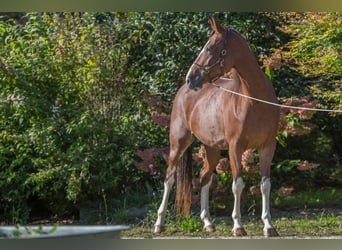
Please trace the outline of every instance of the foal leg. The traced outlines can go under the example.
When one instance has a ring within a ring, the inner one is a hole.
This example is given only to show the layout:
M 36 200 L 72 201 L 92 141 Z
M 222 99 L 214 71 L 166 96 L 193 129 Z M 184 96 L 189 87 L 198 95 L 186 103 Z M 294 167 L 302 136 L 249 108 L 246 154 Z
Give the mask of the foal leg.
M 201 190 L 201 212 L 200 216 L 202 221 L 203 221 L 205 230 L 208 232 L 213 232 L 215 231 L 215 227 L 210 220 L 209 203 L 209 191 L 212 181 L 213 173 L 217 164 L 218 164 L 220 156 L 220 151 L 209 147 L 205 146 L 206 152 L 206 157 L 202 160 L 204 160 L 204 164 L 200 174 Z
M 239 143 L 231 143 L 229 149 L 230 164 L 231 166 L 233 178 L 232 190 L 234 197 L 234 206 L 232 214 L 232 217 L 234 224 L 232 231 L 233 235 L 236 236 L 243 236 L 247 235 L 247 234 L 242 224 L 241 219 L 240 202 L 241 198 L 241 194 L 245 185 L 242 178 L 242 174 L 241 161 L 243 149 L 237 144 Z
M 270 176 L 270 167 L 272 159 L 274 154 L 275 148 L 275 142 L 266 147 L 260 150 L 259 149 L 260 160 L 261 182 L 260 186 L 262 197 L 262 213 L 261 218 L 264 224 L 264 235 L 268 237 L 275 236 L 279 236 L 279 235 L 274 227 L 271 222 L 271 218 L 269 202 L 270 191 L 271 187 Z

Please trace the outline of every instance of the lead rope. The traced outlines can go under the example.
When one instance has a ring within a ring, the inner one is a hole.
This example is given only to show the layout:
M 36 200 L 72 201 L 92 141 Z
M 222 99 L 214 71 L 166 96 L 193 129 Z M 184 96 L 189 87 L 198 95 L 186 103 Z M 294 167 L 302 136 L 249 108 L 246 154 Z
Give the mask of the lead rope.
M 253 100 L 267 104 L 279 107 L 286 108 L 302 110 L 314 111 L 327 112 L 342 113 L 342 110 L 323 109 L 314 108 L 300 107 L 285 105 L 271 102 L 263 100 L 249 96 L 233 91 L 225 88 L 213 82 L 211 82 L 212 85 L 225 91 L 239 96 Z M 231 80 L 230 78 L 229 80 Z

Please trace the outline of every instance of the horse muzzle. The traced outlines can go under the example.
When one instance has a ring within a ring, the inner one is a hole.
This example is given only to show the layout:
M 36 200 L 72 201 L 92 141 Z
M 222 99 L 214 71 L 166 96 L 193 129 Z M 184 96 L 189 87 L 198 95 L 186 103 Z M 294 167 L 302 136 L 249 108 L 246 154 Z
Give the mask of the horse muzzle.
M 189 88 L 189 89 L 197 91 L 198 90 L 202 88 L 202 76 L 200 71 L 197 71 L 193 74 L 188 74 L 186 77 L 186 82 Z

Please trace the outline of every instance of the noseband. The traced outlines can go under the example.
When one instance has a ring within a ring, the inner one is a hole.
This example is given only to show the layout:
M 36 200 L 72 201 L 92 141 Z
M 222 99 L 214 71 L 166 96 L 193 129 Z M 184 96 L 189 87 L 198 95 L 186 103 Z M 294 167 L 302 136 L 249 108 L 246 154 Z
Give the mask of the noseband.
M 227 48 L 230 35 L 231 31 L 231 29 L 227 29 L 226 36 L 226 38 L 224 42 L 224 46 L 221 51 L 220 54 L 220 55 L 216 62 L 211 65 L 207 66 L 201 65 L 196 62 L 194 62 L 194 66 L 195 64 L 205 75 L 209 76 L 210 70 L 216 66 L 217 65 L 219 65 L 221 70 L 221 75 L 215 78 L 211 79 L 209 79 L 209 82 L 213 82 L 217 80 L 218 78 L 224 74 L 223 67 L 224 67 L 223 62 L 224 64 L 224 58 L 227 53 Z

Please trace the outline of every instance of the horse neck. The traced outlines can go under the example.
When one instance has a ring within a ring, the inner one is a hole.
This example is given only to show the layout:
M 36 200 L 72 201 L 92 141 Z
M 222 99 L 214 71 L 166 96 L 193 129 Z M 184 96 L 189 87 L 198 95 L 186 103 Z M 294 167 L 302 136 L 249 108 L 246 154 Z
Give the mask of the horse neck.
M 234 53 L 231 55 L 227 55 L 233 57 L 233 66 L 239 74 L 241 79 L 241 83 L 247 86 L 241 89 L 244 92 L 250 92 L 246 94 L 250 94 L 254 96 L 259 96 L 263 93 L 268 92 L 264 89 L 268 87 L 268 81 L 261 69 L 255 56 L 248 45 L 246 41 L 237 33 L 233 32 L 234 35 L 231 38 L 232 45 L 234 46 Z

